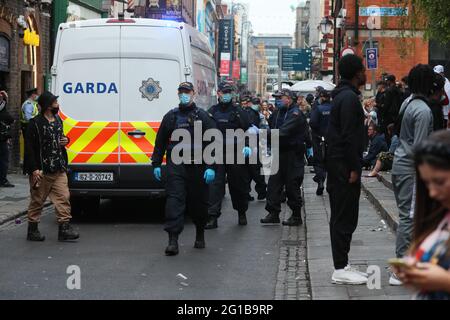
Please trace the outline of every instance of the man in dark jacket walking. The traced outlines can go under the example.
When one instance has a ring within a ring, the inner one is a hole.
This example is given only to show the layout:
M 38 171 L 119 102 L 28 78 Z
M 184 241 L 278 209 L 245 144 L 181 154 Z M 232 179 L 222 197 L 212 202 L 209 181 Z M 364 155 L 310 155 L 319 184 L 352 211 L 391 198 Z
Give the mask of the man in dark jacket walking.
M 39 232 L 38 226 L 44 203 L 48 196 L 55 206 L 59 226 L 58 241 L 76 240 L 80 237 L 72 228 L 70 224 L 71 216 L 70 194 L 68 187 L 68 179 L 67 175 L 68 161 L 67 153 L 65 147 L 69 143 L 69 139 L 63 134 L 63 125 L 60 118 L 57 114 L 59 110 L 58 97 L 49 92 L 45 92 L 39 97 L 38 102 L 41 108 L 41 114 L 31 119 L 26 133 L 25 146 L 26 157 L 25 170 L 30 176 L 31 201 L 28 210 L 28 230 L 27 239 L 30 241 L 44 241 L 45 237 Z
M 361 58 L 355 55 L 345 55 L 339 62 L 339 73 L 341 77 L 340 83 L 332 93 L 333 100 L 327 139 L 328 147 L 326 158 L 328 174 L 327 189 L 330 199 L 331 214 L 330 221 L 330 230 L 332 250 L 335 271 L 332 276 L 332 282 L 342 284 L 367 284 L 367 275 L 359 272 L 349 265 L 348 257 L 352 236 L 357 226 L 359 210 L 359 201 L 361 186 L 361 161 L 364 145 L 364 113 L 359 97 L 361 93 L 358 88 L 366 83 L 365 67 Z

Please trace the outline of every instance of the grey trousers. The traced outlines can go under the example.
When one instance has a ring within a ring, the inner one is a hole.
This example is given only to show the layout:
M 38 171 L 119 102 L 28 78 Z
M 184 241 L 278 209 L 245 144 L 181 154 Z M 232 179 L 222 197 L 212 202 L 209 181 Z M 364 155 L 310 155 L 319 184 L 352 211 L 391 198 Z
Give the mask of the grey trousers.
M 400 258 L 406 255 L 410 245 L 413 228 L 413 220 L 411 215 L 411 211 L 413 202 L 413 194 L 415 179 L 415 174 L 409 174 L 407 175 L 392 175 L 392 181 L 397 205 L 399 209 L 399 225 L 397 230 L 396 251 L 396 256 Z

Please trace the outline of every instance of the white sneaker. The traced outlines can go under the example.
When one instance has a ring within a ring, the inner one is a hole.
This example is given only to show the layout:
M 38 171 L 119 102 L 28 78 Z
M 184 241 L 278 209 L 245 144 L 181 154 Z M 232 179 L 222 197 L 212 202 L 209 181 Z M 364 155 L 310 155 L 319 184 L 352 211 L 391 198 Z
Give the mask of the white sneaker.
M 392 286 L 402 286 L 403 284 L 402 282 L 397 276 L 394 272 L 392 272 L 389 280 L 389 284 Z
M 367 278 L 368 276 L 368 274 L 364 272 L 361 271 L 360 272 L 358 268 L 354 267 L 349 264 L 345 267 L 345 269 L 343 270 L 350 271 L 354 272 L 362 276 Z
M 367 277 L 363 276 L 358 272 L 348 270 L 348 267 L 344 268 L 346 269 L 335 270 L 332 276 L 332 283 L 334 284 L 355 285 L 359 285 L 366 284 L 368 280 Z

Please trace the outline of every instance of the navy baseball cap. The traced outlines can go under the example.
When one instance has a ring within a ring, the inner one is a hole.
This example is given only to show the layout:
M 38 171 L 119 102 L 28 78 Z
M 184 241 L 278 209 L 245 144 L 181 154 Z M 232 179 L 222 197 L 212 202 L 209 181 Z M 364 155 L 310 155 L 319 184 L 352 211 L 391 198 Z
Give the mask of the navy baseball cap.
M 234 91 L 234 87 L 230 84 L 226 82 L 221 82 L 223 83 L 220 83 L 218 88 L 220 92 L 224 92 L 222 93 L 228 92 L 232 92 Z
M 194 87 L 192 83 L 190 82 L 183 82 L 179 85 L 178 90 L 183 90 L 194 91 Z
M 294 92 L 288 89 L 282 89 L 280 92 L 280 97 L 282 96 L 286 96 L 291 98 L 295 98 L 295 96 L 296 96 Z

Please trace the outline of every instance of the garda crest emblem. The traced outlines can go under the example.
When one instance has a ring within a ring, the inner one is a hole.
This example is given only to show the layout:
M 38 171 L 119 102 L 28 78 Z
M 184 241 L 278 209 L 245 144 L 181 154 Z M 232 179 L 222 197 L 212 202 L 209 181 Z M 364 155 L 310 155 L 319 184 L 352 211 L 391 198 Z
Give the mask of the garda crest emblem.
M 143 81 L 142 80 L 142 85 L 139 90 L 142 94 L 142 98 L 147 99 L 152 102 L 153 99 L 157 99 L 159 98 L 159 94 L 162 92 L 162 88 L 160 86 L 160 81 L 156 81 L 152 78 L 147 79 L 149 80 Z

